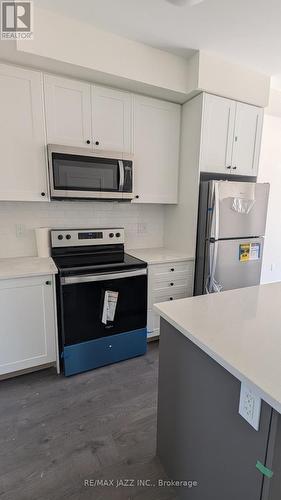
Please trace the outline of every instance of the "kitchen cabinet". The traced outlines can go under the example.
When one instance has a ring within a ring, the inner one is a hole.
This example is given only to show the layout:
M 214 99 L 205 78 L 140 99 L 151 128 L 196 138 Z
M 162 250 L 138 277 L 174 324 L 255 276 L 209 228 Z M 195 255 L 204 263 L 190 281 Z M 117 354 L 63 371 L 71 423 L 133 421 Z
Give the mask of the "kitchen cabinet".
M 134 101 L 134 156 L 135 172 L 134 187 L 135 197 L 134 202 L 141 203 L 157 203 L 170 204 L 177 203 L 178 199 L 179 146 L 180 130 L 180 106 L 175 104 L 146 97 L 139 96 L 135 96 Z
M 204 100 L 202 134 L 201 170 L 211 172 L 222 173 L 226 173 L 231 169 L 233 140 L 235 116 L 235 102 L 231 100 L 211 95 L 206 95 Z
M 236 112 L 232 161 L 232 170 L 238 175 L 250 175 L 257 176 L 263 123 L 263 109 L 253 106 L 238 102 L 236 104 Z
M 130 93 L 111 89 L 94 85 L 92 88 L 92 116 L 93 138 L 93 148 L 99 150 L 114 151 L 127 153 L 131 153 L 132 143 L 132 97 Z
M 191 296 L 193 292 L 193 275 L 194 263 L 192 259 L 191 261 L 173 262 L 168 262 L 161 264 L 150 264 L 148 267 L 148 318 L 147 322 L 148 338 L 151 338 L 159 335 L 160 323 L 160 315 L 153 310 L 153 304 L 172 300 L 170 301 Z
M 84 147 L 94 150 L 117 151 L 131 154 L 132 117 L 132 106 L 130 93 L 94 85 L 74 80 L 48 75 L 44 75 L 47 139 L 48 143 Z
M 32 277 L 0 280 L 0 314 L 1 318 L 0 341 L 1 345 L 0 354 L 0 375 L 1 375 L 29 368 L 56 362 L 56 324 L 55 311 L 54 276 L 38 276 Z
M 44 75 L 44 85 L 47 135 L 47 142 L 50 144 L 56 144 L 92 148 L 91 102 L 91 85 L 83 82 L 49 75 Z
M 44 118 L 43 109 L 42 75 L 38 72 L 7 65 L 0 64 L 0 98 L 1 120 L 0 148 L 1 152 L 0 175 L 1 179 L 0 190 L 0 200 L 29 201 L 48 201 L 47 169 L 46 163 Z
M 238 102 L 228 99 L 208 94 L 204 94 L 202 117 L 202 130 L 200 164 L 200 170 L 204 172 L 210 172 L 224 174 L 257 176 L 258 168 L 263 119 L 263 109 L 258 107 Z

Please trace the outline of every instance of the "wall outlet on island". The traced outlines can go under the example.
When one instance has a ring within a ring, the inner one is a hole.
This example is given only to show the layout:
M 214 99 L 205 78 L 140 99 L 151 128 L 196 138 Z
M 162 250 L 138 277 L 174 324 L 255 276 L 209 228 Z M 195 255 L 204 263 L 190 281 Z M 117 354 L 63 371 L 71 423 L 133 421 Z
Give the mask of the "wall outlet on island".
M 257 431 L 259 430 L 259 426 L 261 407 L 261 399 L 250 386 L 243 383 L 241 383 L 240 399 L 239 406 L 239 414 Z

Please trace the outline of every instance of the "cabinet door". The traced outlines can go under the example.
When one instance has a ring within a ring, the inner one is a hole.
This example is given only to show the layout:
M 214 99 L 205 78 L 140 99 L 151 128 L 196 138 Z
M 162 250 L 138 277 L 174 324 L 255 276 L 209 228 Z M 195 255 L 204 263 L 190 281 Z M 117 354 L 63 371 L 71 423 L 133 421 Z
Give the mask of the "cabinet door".
M 235 101 L 219 97 L 212 95 L 204 94 L 203 118 L 201 151 L 200 170 L 204 172 L 225 173 L 230 173 L 231 165 L 234 128 L 235 116 Z
M 45 99 L 46 116 L 47 138 L 47 142 L 57 144 L 92 148 L 91 133 L 91 87 L 89 84 L 73 80 L 48 75 L 44 75 Z
M 22 69 L 17 67 L 0 64 L 0 119 L 1 123 L 0 146 L 1 153 L 0 174 L 0 200 L 31 201 L 43 201 L 48 199 L 47 182 L 47 172 L 43 108 L 42 77 L 39 72 Z
M 56 331 L 55 320 L 54 290 L 52 285 L 53 277 L 49 276 L 25 278 L 0 281 L 0 313 L 1 319 L 0 340 L 1 347 L 0 352 L 0 374 L 8 373 L 56 361 L 56 340 L 55 335 Z
M 134 134 L 135 182 L 134 187 L 135 197 L 135 201 L 141 203 L 177 203 L 178 199 L 179 144 L 180 130 L 180 106 L 175 104 L 145 97 L 135 96 L 134 121 Z
M 92 118 L 93 140 L 93 145 L 94 149 L 101 150 L 131 153 L 132 119 L 132 98 L 130 93 L 97 86 L 92 86 Z
M 260 150 L 262 132 L 263 116 L 263 110 L 264 109 L 238 102 L 236 103 L 236 113 L 233 150 L 232 165 L 232 173 L 239 175 L 249 175 L 256 176 L 258 171 L 259 156 Z

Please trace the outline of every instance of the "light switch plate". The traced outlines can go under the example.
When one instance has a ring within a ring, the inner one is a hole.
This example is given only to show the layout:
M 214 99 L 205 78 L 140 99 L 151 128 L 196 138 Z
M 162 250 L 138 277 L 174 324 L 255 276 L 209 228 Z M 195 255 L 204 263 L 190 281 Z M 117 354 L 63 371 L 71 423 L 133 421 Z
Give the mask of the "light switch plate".
M 259 429 L 260 416 L 261 408 L 261 399 L 250 386 L 243 383 L 241 383 L 240 399 L 239 406 L 239 413 L 257 432 Z

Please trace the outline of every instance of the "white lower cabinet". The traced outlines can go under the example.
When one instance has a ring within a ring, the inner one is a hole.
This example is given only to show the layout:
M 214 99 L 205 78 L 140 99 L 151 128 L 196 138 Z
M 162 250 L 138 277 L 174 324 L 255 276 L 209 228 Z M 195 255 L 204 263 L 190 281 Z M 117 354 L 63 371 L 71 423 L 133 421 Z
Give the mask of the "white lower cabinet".
M 193 275 L 194 263 L 192 259 L 191 261 L 173 262 L 162 264 L 152 264 L 148 266 L 148 316 L 147 320 L 148 338 L 151 338 L 159 335 L 160 321 L 160 317 L 153 309 L 154 304 L 171 300 L 174 300 L 191 296 L 193 292 Z
M 0 281 L 0 315 L 1 319 L 0 340 L 0 375 L 18 371 L 50 363 L 56 363 L 56 326 L 55 303 L 54 287 L 55 285 L 53 276 L 36 276 L 26 278 L 8 279 Z

